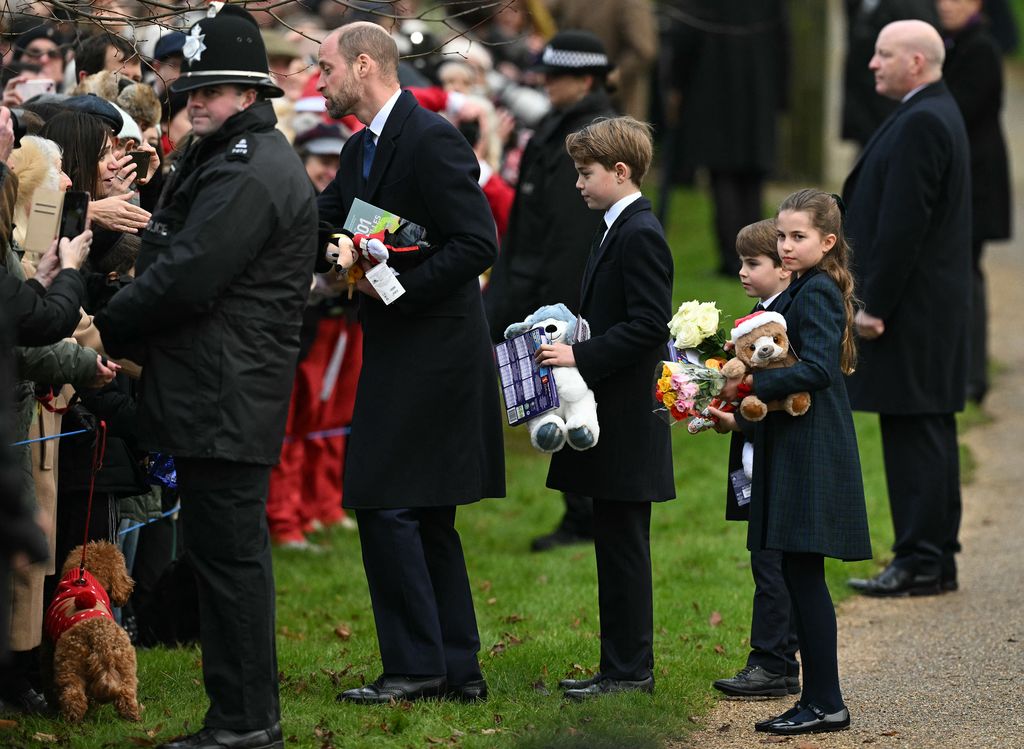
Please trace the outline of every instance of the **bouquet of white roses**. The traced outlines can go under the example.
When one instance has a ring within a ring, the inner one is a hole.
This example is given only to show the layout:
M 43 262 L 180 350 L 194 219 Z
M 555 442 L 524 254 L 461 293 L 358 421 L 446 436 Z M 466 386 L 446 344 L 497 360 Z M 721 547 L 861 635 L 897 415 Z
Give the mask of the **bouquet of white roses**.
M 682 303 L 668 325 L 669 331 L 674 340 L 673 345 L 683 355 L 679 358 L 695 363 L 703 364 L 709 359 L 720 359 L 724 361 L 727 357 L 723 348 L 728 338 L 719 328 L 721 313 L 714 302 L 702 302 L 692 300 Z

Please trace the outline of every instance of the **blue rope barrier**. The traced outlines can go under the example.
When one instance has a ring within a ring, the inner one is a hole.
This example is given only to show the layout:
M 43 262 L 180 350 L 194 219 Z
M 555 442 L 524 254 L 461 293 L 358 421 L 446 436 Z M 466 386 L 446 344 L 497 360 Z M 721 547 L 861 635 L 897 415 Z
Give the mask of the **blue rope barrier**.
M 16 442 L 11 444 L 10 447 L 14 447 L 26 445 L 34 443 L 42 442 L 75 435 L 92 431 L 88 429 L 81 429 L 75 431 L 26 440 Z
M 159 516 L 128 527 L 128 528 L 118 531 L 118 535 L 121 536 L 145 526 L 156 521 L 167 517 L 179 511 L 181 506 L 179 502 L 174 508 L 163 513 Z

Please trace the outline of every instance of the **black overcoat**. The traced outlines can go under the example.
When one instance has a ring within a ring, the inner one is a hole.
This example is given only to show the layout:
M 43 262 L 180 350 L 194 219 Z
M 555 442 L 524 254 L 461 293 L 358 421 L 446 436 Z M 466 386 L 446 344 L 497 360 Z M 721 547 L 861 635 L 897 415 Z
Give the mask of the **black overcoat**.
M 278 461 L 294 374 L 300 325 L 312 275 L 317 237 L 315 193 L 298 157 L 278 129 L 271 102 L 264 100 L 229 118 L 218 131 L 196 142 L 183 154 L 143 235 L 135 281 L 116 293 L 94 319 L 109 353 L 127 355 L 143 365 L 137 416 L 141 447 L 182 457 L 212 458 L 267 465 Z
M 853 409 L 889 414 L 951 413 L 962 409 L 965 396 L 971 241 L 969 150 L 962 115 L 944 83 L 939 81 L 921 90 L 891 114 L 867 144 L 844 185 L 847 236 L 852 246 L 856 292 L 868 313 L 884 320 L 886 332 L 876 340 L 860 340 L 858 366 L 847 385 Z
M 752 389 L 763 401 L 778 400 L 794 392 L 809 391 L 812 400 L 808 413 L 796 418 L 781 411 L 773 412 L 755 426 L 752 488 L 749 509 L 748 547 L 751 551 L 772 550 L 820 554 L 846 560 L 868 559 L 872 556 L 856 435 L 840 362 L 840 345 L 845 323 L 845 311 L 841 291 L 827 275 L 812 269 L 793 282 L 778 300 L 773 310 L 785 316 L 790 344 L 801 360 L 789 367 L 756 372 Z
M 979 22 L 969 26 L 947 41 L 947 55 L 942 74 L 964 118 L 970 149 L 973 240 L 1007 239 L 1011 233 L 1011 189 L 1007 149 L 1000 121 L 1004 89 L 1002 56 L 996 42 Z
M 595 395 L 601 432 L 597 446 L 580 452 L 566 447 L 552 456 L 547 482 L 549 488 L 607 500 L 641 502 L 664 501 L 675 497 L 669 426 L 654 415 L 652 391 L 657 364 L 666 356 L 668 339 L 667 325 L 671 315 L 673 260 L 662 230 L 647 199 L 640 198 L 624 209 L 586 265 L 581 292 L 581 315 L 590 323 L 592 338 L 572 346 L 578 370 Z
M 402 266 L 399 280 L 407 292 L 390 306 L 364 295 L 360 299 L 360 317 L 364 331 L 363 357 L 346 460 L 343 503 L 350 508 L 409 508 L 458 505 L 505 494 L 503 444 L 495 367 L 477 277 L 495 261 L 496 243 L 493 219 L 477 180 L 479 167 L 469 144 L 448 121 L 420 107 L 410 93 L 401 93 L 378 140 L 368 184 L 362 180 L 363 141 L 369 131 L 353 136 L 342 150 L 338 176 L 318 198 L 320 219 L 341 227 L 356 196 L 424 227 L 427 240 L 438 250 L 422 261 Z
M 507 232 L 485 295 L 485 303 L 492 339 L 499 342 L 508 325 L 521 321 L 541 306 L 562 302 L 574 312 L 578 312 L 581 280 L 590 250 L 591 239 L 601 221 L 601 214 L 588 208 L 575 187 L 577 175 L 572 159 L 566 151 L 565 137 L 601 117 L 613 117 L 615 113 L 605 92 L 598 89 L 566 109 L 549 113 L 539 125 L 524 150 Z

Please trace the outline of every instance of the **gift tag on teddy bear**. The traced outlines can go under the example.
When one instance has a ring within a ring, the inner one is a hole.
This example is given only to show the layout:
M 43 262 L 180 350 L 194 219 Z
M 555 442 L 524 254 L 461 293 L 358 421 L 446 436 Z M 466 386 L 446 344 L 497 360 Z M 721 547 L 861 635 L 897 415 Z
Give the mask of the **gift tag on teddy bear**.
M 405 293 L 405 289 L 398 280 L 393 270 L 385 264 L 381 263 L 366 272 L 365 276 L 376 291 L 386 306 L 391 304 Z

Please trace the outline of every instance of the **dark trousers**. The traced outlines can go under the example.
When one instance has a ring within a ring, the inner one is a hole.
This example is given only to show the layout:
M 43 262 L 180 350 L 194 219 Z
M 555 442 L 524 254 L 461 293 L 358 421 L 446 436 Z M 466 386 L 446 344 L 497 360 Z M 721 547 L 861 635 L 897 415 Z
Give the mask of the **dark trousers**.
M 374 510 L 356 509 L 363 561 L 373 609 L 384 675 L 425 677 L 446 675 L 449 685 L 458 685 L 481 678 L 478 657 L 480 644 L 471 591 L 460 539 L 455 527 L 456 507 L 448 507 Z
M 205 727 L 235 730 L 253 730 L 267 728 L 280 720 L 275 634 L 275 593 L 269 537 L 265 508 L 271 467 L 214 459 L 177 458 L 176 463 L 181 505 L 181 520 L 185 546 L 195 570 L 198 592 L 204 685 L 211 704 L 205 718 Z
M 714 224 L 719 254 L 719 272 L 728 275 L 738 274 L 740 263 L 735 247 L 736 237 L 740 229 L 763 218 L 763 190 L 764 174 L 759 171 L 728 171 L 710 170 L 710 183 L 714 209 Z
M 767 671 L 788 676 L 799 676 L 799 666 L 795 656 L 799 646 L 791 600 L 782 572 L 782 552 L 771 550 L 751 551 L 751 569 L 755 585 L 750 636 L 751 651 L 747 660 L 748 665 L 759 666 Z
M 575 493 L 565 492 L 563 496 L 565 511 L 557 529 L 559 530 L 588 538 L 593 536 L 593 500 L 589 497 Z
M 961 516 L 961 503 L 958 448 L 955 416 L 951 414 L 923 415 L 882 415 L 880 420 L 887 484 L 894 529 L 894 563 L 923 575 L 940 575 L 944 578 L 956 579 L 955 553 L 959 551 L 958 535 Z
M 641 680 L 651 675 L 653 664 L 653 598 L 650 547 L 650 528 L 651 504 L 647 502 L 621 502 L 595 499 L 593 503 L 594 513 L 594 535 L 598 582 L 601 648 L 600 673 L 614 679 Z
M 986 284 L 982 266 L 984 244 L 981 240 L 973 243 L 970 314 L 968 322 L 968 358 L 967 395 L 969 399 L 980 403 L 986 395 L 988 388 L 988 348 L 987 344 L 988 322 Z
M 803 686 L 800 702 L 806 704 L 812 703 L 830 713 L 843 709 L 843 700 L 839 684 L 837 656 L 837 629 L 835 611 L 825 579 L 823 556 L 818 554 L 794 553 L 782 552 L 782 572 L 793 606 L 803 669 Z

